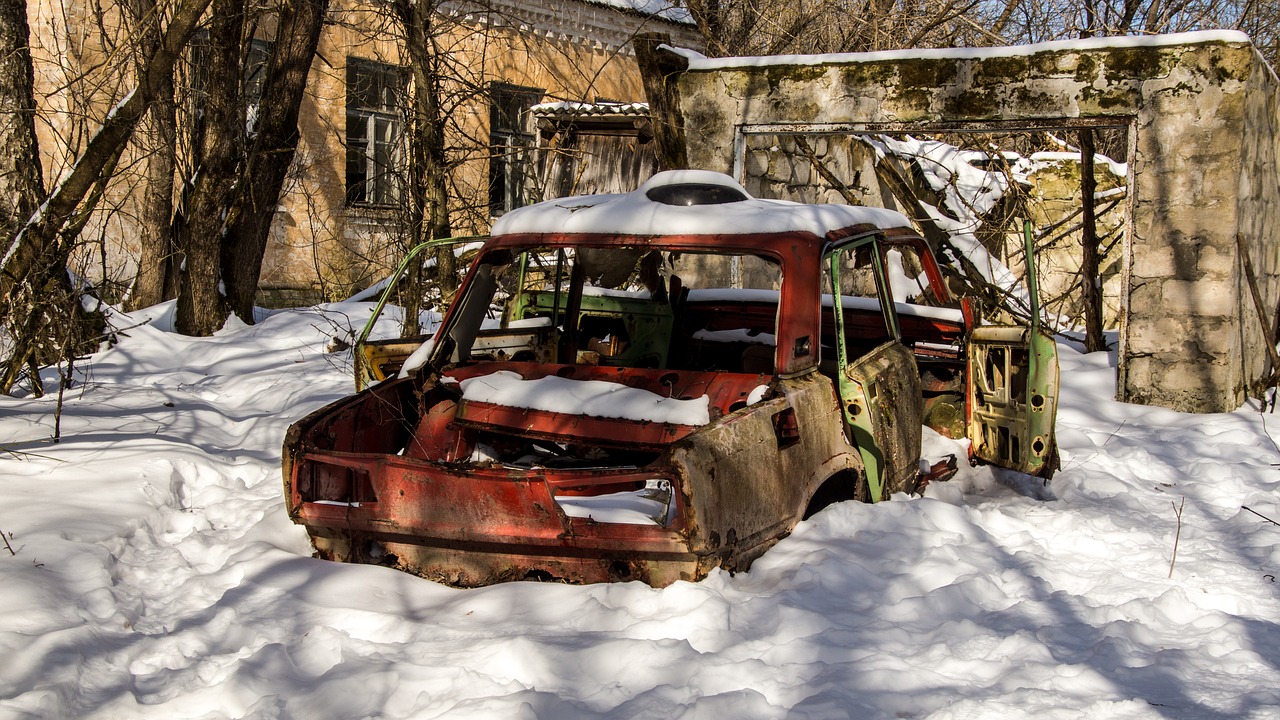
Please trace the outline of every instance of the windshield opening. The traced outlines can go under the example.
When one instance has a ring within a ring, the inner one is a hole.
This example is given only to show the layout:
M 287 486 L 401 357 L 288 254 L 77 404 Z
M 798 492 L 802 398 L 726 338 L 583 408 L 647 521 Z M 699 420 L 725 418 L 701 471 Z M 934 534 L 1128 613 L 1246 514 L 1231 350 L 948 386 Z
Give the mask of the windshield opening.
M 773 372 L 778 299 L 782 280 L 781 264 L 773 257 L 736 253 L 679 252 L 644 247 L 574 248 L 534 247 L 521 252 L 498 250 L 485 254 L 470 277 L 448 327 L 443 330 L 434 357 L 438 367 L 485 361 L 523 360 L 574 365 L 597 365 L 640 368 L 767 373 Z

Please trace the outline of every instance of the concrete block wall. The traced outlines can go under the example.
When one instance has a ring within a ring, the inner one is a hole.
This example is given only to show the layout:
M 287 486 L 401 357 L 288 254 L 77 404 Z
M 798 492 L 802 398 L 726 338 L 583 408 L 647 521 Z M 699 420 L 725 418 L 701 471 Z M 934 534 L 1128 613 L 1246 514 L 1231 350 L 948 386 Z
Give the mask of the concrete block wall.
M 1245 110 L 1245 128 L 1239 164 L 1239 214 L 1238 227 L 1258 279 L 1264 302 L 1263 310 L 1273 339 L 1277 336 L 1280 307 L 1275 301 L 1280 295 L 1280 173 L 1276 172 L 1280 164 L 1280 82 L 1274 70 L 1260 60 L 1255 62 L 1249 78 Z M 1246 287 L 1241 294 L 1241 335 L 1243 371 L 1246 378 L 1261 377 L 1268 370 L 1263 323 L 1256 320 L 1258 312 Z
M 1246 381 L 1239 330 L 1241 326 L 1239 261 L 1235 247 L 1238 216 L 1237 190 L 1247 84 L 1253 58 L 1252 48 L 1245 45 L 1231 48 L 1188 48 L 1167 73 L 1142 80 L 1136 97 L 1135 144 L 1131 160 L 1134 233 L 1130 239 L 1128 323 L 1124 326 L 1120 389 L 1126 400 L 1197 411 L 1228 411 L 1244 401 Z

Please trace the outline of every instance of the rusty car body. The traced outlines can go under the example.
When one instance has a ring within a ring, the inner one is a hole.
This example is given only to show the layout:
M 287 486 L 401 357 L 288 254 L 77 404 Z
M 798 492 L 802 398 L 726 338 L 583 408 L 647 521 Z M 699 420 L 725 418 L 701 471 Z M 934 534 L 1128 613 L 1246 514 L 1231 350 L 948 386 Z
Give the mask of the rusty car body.
M 713 567 L 742 571 L 804 518 L 836 500 L 876 501 L 918 489 L 922 424 L 954 437 L 970 436 L 972 458 L 1042 475 L 1053 471 L 1057 368 L 1053 342 L 1035 328 L 978 326 L 972 313 L 950 298 L 933 255 L 904 217 L 891 211 L 843 206 L 811 206 L 752 198 L 730 178 L 709 172 L 661 173 L 631 194 L 561 199 L 513 211 L 497 222 L 428 347 L 394 376 L 308 415 L 289 429 L 284 449 L 284 482 L 289 514 L 307 528 L 323 558 L 385 564 L 458 587 L 524 579 L 593 582 L 637 579 L 656 586 L 703 578 Z

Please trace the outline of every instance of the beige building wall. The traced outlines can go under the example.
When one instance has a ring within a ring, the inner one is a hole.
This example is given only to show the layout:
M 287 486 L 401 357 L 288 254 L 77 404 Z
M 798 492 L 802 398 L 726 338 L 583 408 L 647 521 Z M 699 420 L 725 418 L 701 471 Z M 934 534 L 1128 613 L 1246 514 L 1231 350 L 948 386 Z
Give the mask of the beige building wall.
M 439 41 L 461 83 L 451 84 L 445 100 L 451 120 L 448 142 L 455 166 L 451 174 L 451 223 L 455 235 L 484 234 L 489 228 L 489 100 L 483 89 L 496 82 L 541 91 L 540 100 L 643 102 L 644 94 L 630 41 L 637 32 L 656 31 L 673 33 L 687 43 L 697 43 L 693 28 L 578 0 L 496 3 L 494 12 L 483 15 L 451 15 Z M 282 200 L 262 273 L 263 300 L 270 304 L 291 304 L 344 297 L 385 275 L 401 256 L 407 242 L 399 208 L 352 207 L 346 203 L 346 63 L 352 57 L 405 66 L 407 58 L 391 24 L 370 5 L 341 5 L 338 23 L 325 29 L 302 115 L 302 141 L 289 188 Z

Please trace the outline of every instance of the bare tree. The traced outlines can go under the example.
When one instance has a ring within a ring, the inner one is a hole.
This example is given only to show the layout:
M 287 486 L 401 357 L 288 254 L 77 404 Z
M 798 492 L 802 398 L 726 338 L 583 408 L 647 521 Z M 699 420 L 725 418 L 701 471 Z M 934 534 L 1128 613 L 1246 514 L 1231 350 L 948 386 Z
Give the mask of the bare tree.
M 1102 253 L 1097 229 L 1095 160 L 1096 152 L 1095 136 L 1092 127 L 1079 130 L 1082 210 L 1081 254 L 1081 291 L 1084 309 L 1086 351 L 1090 352 L 1105 351 L 1103 298 L 1100 285 Z
M 861 52 L 903 48 L 985 46 L 1004 43 L 1004 30 L 1010 23 L 1021 0 L 986 2 L 979 0 L 793 0 L 765 3 L 743 0 L 684 0 L 683 4 L 690 12 L 712 56 L 755 54 Z
M 236 314 L 247 322 L 252 322 L 252 313 L 271 224 L 299 141 L 299 112 L 323 23 L 328 11 L 329 0 L 293 0 L 281 3 L 276 22 L 278 29 L 267 66 L 247 153 L 243 161 L 238 202 L 231 213 L 222 251 L 221 265 L 229 301 Z
M 1168 33 L 1210 29 L 1236 29 L 1248 33 L 1264 57 L 1274 66 L 1279 59 L 1280 5 L 1276 0 L 1086 0 L 1082 3 L 1069 0 L 1024 0 L 1014 4 L 1007 24 L 998 32 L 1011 44 L 1081 37 Z
M 159 94 L 181 51 L 211 0 L 191 0 L 176 7 L 162 37 L 137 80 L 137 86 L 113 107 L 63 178 L 47 193 L 39 177 L 39 146 L 34 134 L 35 106 L 25 0 L 4 0 L 0 15 L 0 54 L 9 65 L 0 88 L 0 105 L 13 109 L 14 122 L 2 126 L 0 145 L 10 151 L 5 161 L 30 166 L 4 175 L 18 193 L 5 197 L 3 253 L 0 257 L 0 312 L 5 346 L 0 357 L 0 392 L 8 393 L 25 373 L 35 392 L 40 392 L 37 366 L 80 351 L 93 339 L 94 329 L 86 317 L 67 276 L 67 264 L 80 231 L 89 220 L 124 149 L 153 99 Z
M 254 323 L 253 307 L 270 228 L 283 186 L 298 145 L 298 114 L 329 0 L 293 0 L 274 7 L 277 32 L 265 67 L 260 100 L 251 108 L 244 87 L 249 52 L 256 26 L 245 0 L 215 0 L 209 31 L 206 74 L 190 189 L 184 205 L 184 216 L 175 223 L 179 229 L 178 245 L 184 257 L 175 324 L 180 333 L 208 336 L 221 327 L 230 310 L 246 323 Z
M 233 206 L 240 156 L 244 143 L 245 112 L 242 100 L 242 80 L 241 49 L 246 27 L 245 3 L 241 0 L 213 0 L 206 50 L 207 63 L 202 117 L 197 133 L 198 141 L 193 149 L 195 174 L 184 209 L 187 215 L 177 240 L 183 258 L 175 320 L 178 331 L 193 335 L 209 335 L 221 327 L 226 319 L 228 306 L 219 288 L 221 249 L 229 209 Z
M 409 157 L 407 177 L 408 203 L 405 214 L 409 248 L 430 240 L 447 238 L 452 235 L 449 213 L 448 176 L 451 165 L 447 156 L 445 117 L 442 110 L 445 99 L 444 55 L 439 47 L 440 31 L 436 26 L 437 10 L 434 2 L 418 2 L 414 0 L 395 0 L 393 10 L 403 32 L 411 73 L 412 100 L 409 107 L 408 153 Z M 418 334 L 420 303 L 427 280 L 423 275 L 421 264 L 415 263 L 410 269 L 406 284 L 403 332 L 408 335 Z M 435 252 L 435 284 L 443 294 L 451 294 L 457 285 L 457 269 L 452 247 L 443 247 Z
M 140 248 L 137 273 L 127 306 L 130 310 L 146 307 L 177 296 L 177 253 L 172 230 L 174 180 L 177 161 L 178 127 L 174 75 L 171 71 L 163 80 L 137 139 L 145 154 L 145 179 L 138 226 Z M 121 5 L 139 31 L 139 44 L 143 58 L 152 54 L 161 42 L 160 27 L 153 19 L 161 9 L 154 0 L 132 0 Z

